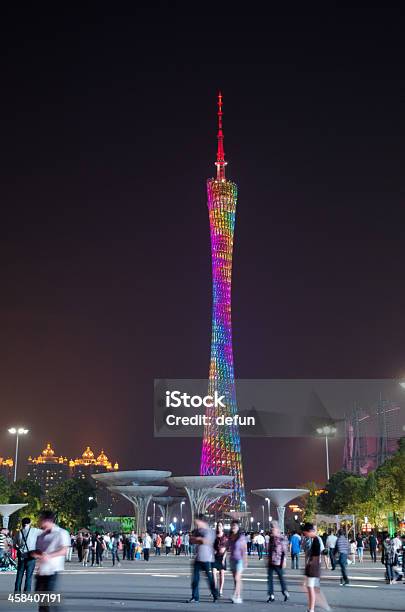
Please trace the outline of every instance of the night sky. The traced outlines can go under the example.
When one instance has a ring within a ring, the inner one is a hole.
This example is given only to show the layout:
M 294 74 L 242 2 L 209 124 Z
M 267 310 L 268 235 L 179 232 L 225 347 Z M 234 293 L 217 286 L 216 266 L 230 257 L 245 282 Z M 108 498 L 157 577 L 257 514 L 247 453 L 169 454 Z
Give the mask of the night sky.
M 39 5 L 1 8 L 1 131 L 0 354 L 1 428 L 20 422 L 31 429 L 21 455 L 38 454 L 49 439 L 57 452 L 76 457 L 87 444 L 105 451 L 124 468 L 171 468 L 175 474 L 199 472 L 200 447 L 195 440 L 153 440 L 153 378 L 206 378 L 209 366 L 211 291 L 210 244 L 205 181 L 215 173 L 217 90 L 223 90 L 227 174 L 239 187 L 233 275 L 233 316 L 235 371 L 238 378 L 379 378 L 400 376 L 405 367 L 405 243 L 404 23 L 397 3 L 352 6 L 335 3 L 307 6 L 249 3 L 238 13 L 234 4 L 155 2 L 150 8 L 89 2 L 79 9 L 54 5 L 49 11 Z M 293 486 L 325 477 L 322 440 L 283 442 L 267 439 L 243 441 L 246 487 Z M 0 432 L 0 456 L 13 454 L 13 442 L 7 433 Z M 332 468 L 341 466 L 341 448 L 336 442 Z

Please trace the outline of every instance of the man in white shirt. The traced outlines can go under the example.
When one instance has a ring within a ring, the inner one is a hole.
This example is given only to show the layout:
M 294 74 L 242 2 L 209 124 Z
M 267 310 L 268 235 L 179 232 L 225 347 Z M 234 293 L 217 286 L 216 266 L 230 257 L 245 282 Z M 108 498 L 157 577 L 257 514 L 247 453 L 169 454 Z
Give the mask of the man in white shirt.
M 265 539 L 262 533 L 258 533 L 255 538 L 254 542 L 257 548 L 258 556 L 259 560 L 263 560 L 263 552 L 265 541 Z
M 166 551 L 166 555 L 167 555 L 171 552 L 172 542 L 172 537 L 168 534 L 165 538 L 164 542 Z
M 148 532 L 147 532 L 143 534 L 142 544 L 143 548 L 144 559 L 145 561 L 149 561 L 150 549 L 152 545 L 152 539 Z
M 35 567 L 36 562 L 32 555 L 32 554 L 36 549 L 37 538 L 43 532 L 39 529 L 31 526 L 31 519 L 27 517 L 22 519 L 22 528 L 17 534 L 14 541 L 18 554 L 18 562 L 17 573 L 15 583 L 15 592 L 21 592 L 21 588 L 24 575 L 25 574 L 24 592 L 31 592 L 32 577 Z
M 335 571 L 336 565 L 336 547 L 337 537 L 330 529 L 326 540 L 326 548 L 327 548 L 331 563 L 331 569 Z
M 40 514 L 39 522 L 43 532 L 37 537 L 36 550 L 33 556 L 39 561 L 38 572 L 36 578 L 36 592 L 55 592 L 58 579 L 59 572 L 63 571 L 66 553 L 70 542 L 70 537 L 67 531 L 61 528 L 55 524 L 55 516 L 52 511 L 46 510 Z M 47 612 L 51 609 L 48 605 L 43 606 L 39 605 L 39 612 Z

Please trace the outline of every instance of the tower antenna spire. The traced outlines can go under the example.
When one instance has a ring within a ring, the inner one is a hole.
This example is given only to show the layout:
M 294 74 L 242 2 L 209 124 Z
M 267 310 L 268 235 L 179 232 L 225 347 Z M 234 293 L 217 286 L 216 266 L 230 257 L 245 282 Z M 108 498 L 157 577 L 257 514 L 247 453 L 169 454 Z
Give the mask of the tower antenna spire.
M 224 145 L 224 136 L 222 126 L 222 118 L 223 114 L 222 107 L 222 95 L 220 91 L 218 94 L 218 110 L 217 114 L 218 118 L 218 129 L 217 138 L 218 142 L 217 147 L 217 160 L 215 165 L 217 166 L 217 180 L 221 181 L 225 180 L 225 166 L 228 164 L 225 160 Z

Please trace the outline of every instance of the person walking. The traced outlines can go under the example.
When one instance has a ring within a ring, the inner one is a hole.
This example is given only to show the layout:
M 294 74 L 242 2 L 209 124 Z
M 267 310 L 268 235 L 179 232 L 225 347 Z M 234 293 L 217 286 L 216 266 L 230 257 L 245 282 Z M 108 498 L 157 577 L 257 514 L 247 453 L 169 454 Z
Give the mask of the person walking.
M 204 571 L 206 575 L 210 591 L 213 597 L 214 602 L 219 598 L 216 589 L 212 572 L 213 550 L 213 544 L 215 536 L 214 532 L 209 527 L 204 515 L 200 514 L 195 521 L 196 527 L 189 540 L 196 545 L 196 553 L 194 561 L 192 581 L 192 597 L 187 601 L 190 603 L 199 602 L 199 590 L 200 572 Z
M 348 559 L 348 563 L 350 563 L 354 565 L 356 563 L 356 559 L 357 545 L 356 540 L 352 539 L 351 541 L 350 539 L 350 552 L 351 558 L 350 562 Z
M 252 544 L 253 534 L 251 533 L 247 533 L 245 537 L 246 539 L 247 548 L 247 552 L 248 556 L 251 556 L 252 550 Z
M 336 547 L 337 537 L 330 528 L 328 534 L 325 545 L 328 551 L 328 553 L 331 565 L 331 569 L 334 571 L 336 568 Z
M 103 559 L 103 554 L 106 548 L 106 546 L 103 537 L 100 533 L 96 532 L 95 541 L 94 540 L 95 556 L 95 560 L 96 564 L 100 567 L 102 567 Z M 93 556 L 92 559 L 92 566 L 94 565 L 93 560 Z
M 258 557 L 261 561 L 263 558 L 264 547 L 265 543 L 265 539 L 262 533 L 258 533 L 255 539 L 256 541 L 256 545 L 258 553 Z
M 161 554 L 162 540 L 160 534 L 157 534 L 155 540 L 155 556 L 160 556 Z
M 269 545 L 268 562 L 268 602 L 274 602 L 275 598 L 274 591 L 274 581 L 273 579 L 274 571 L 277 575 L 279 580 L 282 593 L 286 602 L 289 598 L 289 595 L 286 582 L 284 576 L 284 569 L 286 565 L 286 558 L 288 547 L 288 540 L 280 531 L 279 526 L 277 522 L 273 522 L 271 525 Z
M 144 561 L 149 561 L 150 554 L 150 550 L 152 546 L 152 539 L 148 532 L 143 533 L 142 545 L 143 551 Z
M 115 562 L 117 562 L 117 566 L 120 568 L 121 564 L 119 556 L 119 550 L 120 538 L 118 534 L 114 533 L 110 540 L 111 546 L 112 565 L 115 566 Z
M 168 534 L 167 534 L 164 541 L 165 544 L 165 548 L 166 556 L 171 552 L 172 544 L 172 537 Z
M 178 534 L 175 541 L 176 556 L 180 556 L 181 552 L 182 544 L 182 538 L 181 534 Z
M 88 566 L 89 555 L 92 544 L 91 538 L 89 533 L 84 533 L 82 536 L 81 548 L 82 552 L 81 556 L 83 568 Z
M 42 533 L 38 535 L 36 542 L 36 550 L 31 555 L 38 560 L 38 572 L 36 576 L 36 592 L 45 592 L 49 593 L 59 591 L 58 582 L 58 574 L 63 571 L 66 553 L 70 540 L 68 532 L 56 525 L 54 512 L 46 510 L 40 514 L 39 521 Z M 47 602 L 45 605 L 39 605 L 38 612 L 49 612 L 52 610 L 57 610 L 57 606 L 49 606 Z
M 338 563 L 340 567 L 341 571 L 341 579 L 340 583 L 343 587 L 349 584 L 349 580 L 347 572 L 347 562 L 349 551 L 349 542 L 347 537 L 343 529 L 339 529 L 338 534 L 336 545 L 336 548 L 338 556 Z
M 76 547 L 78 556 L 78 560 L 80 564 L 83 560 L 83 536 L 82 532 L 79 532 L 76 538 Z
M 240 526 L 238 520 L 232 520 L 231 525 L 231 531 L 228 542 L 230 566 L 234 581 L 234 593 L 232 597 L 232 602 L 236 604 L 242 604 L 243 602 L 241 595 L 242 583 L 242 574 L 247 565 L 247 546 L 245 537 L 240 530 Z
M 372 532 L 369 537 L 369 547 L 371 559 L 375 564 L 377 560 L 377 557 L 378 541 L 374 532 Z
M 363 538 L 361 534 L 357 534 L 356 541 L 357 555 L 359 563 L 363 563 L 364 549 L 364 543 Z
M 137 546 L 138 542 L 138 537 L 134 530 L 132 530 L 130 536 L 129 535 L 130 549 L 130 559 L 133 560 L 135 559 L 135 550 Z
M 72 559 L 73 549 L 75 545 L 75 538 L 73 533 L 70 533 L 70 545 L 68 548 L 66 556 L 66 560 L 67 562 L 71 562 Z
M 398 563 L 398 556 L 394 539 L 391 539 L 387 533 L 383 542 L 382 551 L 382 561 L 385 566 L 386 572 L 386 579 L 387 583 L 391 585 L 395 583 L 395 577 L 394 568 Z
M 31 519 L 27 517 L 22 519 L 21 523 L 22 527 L 18 532 L 15 538 L 14 543 L 17 549 L 18 563 L 14 591 L 17 592 L 21 592 L 22 582 L 25 574 L 24 592 L 31 592 L 32 578 L 36 562 L 32 554 L 36 549 L 37 538 L 42 532 L 41 530 L 31 526 Z
M 314 612 L 316 603 L 320 607 L 327 611 L 331 610 L 323 593 L 320 588 L 321 564 L 321 558 L 323 543 L 321 539 L 317 534 L 316 527 L 311 523 L 306 523 L 303 527 L 303 533 L 306 538 L 309 538 L 310 544 L 306 558 L 305 571 L 305 587 L 307 591 L 308 603 L 308 608 L 307 612 Z
M 212 568 L 215 585 L 219 597 L 222 597 L 223 591 L 226 566 L 226 556 L 228 539 L 224 532 L 223 522 L 219 521 L 216 528 L 216 535 L 214 543 L 214 561 Z
M 289 545 L 290 552 L 291 558 L 291 569 L 299 569 L 299 556 L 301 548 L 301 538 L 295 530 L 292 534 Z
M 187 531 L 184 535 L 184 553 L 187 557 L 188 556 L 191 554 L 190 547 L 189 534 Z

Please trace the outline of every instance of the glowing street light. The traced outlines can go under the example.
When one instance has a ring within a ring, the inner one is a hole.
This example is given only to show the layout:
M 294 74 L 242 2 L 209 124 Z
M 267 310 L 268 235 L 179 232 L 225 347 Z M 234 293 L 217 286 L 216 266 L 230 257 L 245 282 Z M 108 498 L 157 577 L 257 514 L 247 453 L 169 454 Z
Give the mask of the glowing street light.
M 28 434 L 29 430 L 22 427 L 12 427 L 8 429 L 8 432 L 13 435 L 16 435 L 16 448 L 15 453 L 14 472 L 14 476 L 13 481 L 16 482 L 17 478 L 18 453 L 19 447 L 19 436 Z
M 184 521 L 183 516 L 183 506 L 185 503 L 185 501 L 181 501 L 183 502 L 180 502 L 180 509 L 181 523 L 185 522 Z
M 327 480 L 328 482 L 330 477 L 329 456 L 329 445 L 328 438 L 332 436 L 337 432 L 337 428 L 333 426 L 325 425 L 325 426 L 317 428 L 316 432 L 320 435 L 325 437 L 326 458 Z
M 271 503 L 269 498 L 265 498 L 265 500 L 267 503 L 268 509 L 269 525 L 269 530 L 270 528 L 270 503 Z M 263 523 L 264 525 L 264 522 Z

